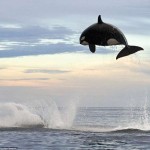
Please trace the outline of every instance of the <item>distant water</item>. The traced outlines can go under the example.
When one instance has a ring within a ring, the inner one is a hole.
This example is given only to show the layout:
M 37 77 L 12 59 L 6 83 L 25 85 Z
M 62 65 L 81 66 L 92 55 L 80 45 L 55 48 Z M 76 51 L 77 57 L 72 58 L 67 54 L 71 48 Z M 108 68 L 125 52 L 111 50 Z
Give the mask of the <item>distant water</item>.
M 131 108 L 112 108 L 108 107 L 104 108 L 98 107 L 76 108 L 74 104 L 70 104 L 68 108 L 58 108 L 54 102 L 49 103 L 49 104 L 38 107 L 36 106 L 31 108 L 31 107 L 20 104 L 12 103 L 0 104 L 0 149 L 25 149 L 23 150 L 32 149 L 41 150 L 45 149 L 58 150 L 82 150 L 86 149 L 109 150 L 150 150 L 150 110 L 145 106 L 138 108 L 133 107 Z

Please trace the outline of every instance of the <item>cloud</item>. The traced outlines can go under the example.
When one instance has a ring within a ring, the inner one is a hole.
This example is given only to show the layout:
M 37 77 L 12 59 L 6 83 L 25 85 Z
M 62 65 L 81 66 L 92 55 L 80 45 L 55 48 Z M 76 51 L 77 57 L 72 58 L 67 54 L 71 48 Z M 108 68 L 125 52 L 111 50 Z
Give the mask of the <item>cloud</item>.
M 0 40 L 7 41 L 21 41 L 25 42 L 26 41 L 31 42 L 36 41 L 40 39 L 46 38 L 47 39 L 65 39 L 67 35 L 68 36 L 76 33 L 70 29 L 63 26 L 55 26 L 52 28 L 36 26 L 23 26 L 20 28 L 5 28 L 1 27 L 0 29 L 1 37 L 0 35 Z
M 78 36 L 77 39 L 75 42 L 74 36 L 77 34 L 76 33 L 68 28 L 61 26 L 56 26 L 52 28 L 47 28 L 36 26 L 27 26 L 29 27 L 13 28 L 0 28 L 0 34 L 1 32 L 0 41 L 0 58 L 10 57 L 27 56 L 33 55 L 52 54 L 67 52 L 70 52 L 83 50 L 84 49 L 80 46 L 76 44 L 78 40 Z
M 144 62 L 141 63 L 143 64 L 134 64 L 134 67 L 130 68 L 130 70 L 134 71 L 134 72 L 143 74 L 147 76 L 150 76 L 150 69 L 149 71 L 150 66 L 149 62 L 144 61 Z M 144 78 L 143 79 L 144 81 Z
M 49 80 L 51 78 L 19 78 L 17 79 L 0 79 L 2 81 L 26 81 L 39 80 Z
M 0 28 L 4 28 L 8 29 L 12 28 L 13 29 L 21 28 L 21 26 L 17 24 L 12 24 L 0 23 Z
M 29 27 L 14 28 L 10 28 L 8 29 L 4 28 L 0 28 L 1 35 L 0 40 L 1 38 L 0 45 L 0 58 L 6 58 L 24 56 L 32 56 L 50 54 L 55 54 L 69 52 L 67 53 L 74 52 L 90 52 L 88 47 L 89 46 L 85 47 L 79 44 L 79 37 L 80 35 L 76 32 L 73 31 L 66 27 L 60 26 L 56 26 L 52 28 L 46 28 L 38 26 L 27 26 Z M 102 47 L 96 52 L 99 53 L 104 54 L 109 53 L 113 53 L 114 51 L 110 49 L 107 49 L 103 47 Z
M 0 70 L 6 69 L 6 67 L 0 67 Z
M 126 19 L 128 20 L 123 20 L 118 23 L 113 21 L 116 26 L 122 30 L 122 31 L 125 35 L 127 34 L 140 35 L 140 36 L 142 35 L 149 36 L 150 32 L 149 28 L 150 24 L 150 22 L 147 21 L 147 18 L 143 17 L 135 17 L 134 19 L 129 17 L 129 18 Z
M 0 27 L 0 58 L 40 55 L 47 54 L 52 54 L 68 52 L 89 52 L 88 47 L 86 47 L 79 45 L 79 37 L 81 32 L 87 27 L 93 23 L 97 22 L 97 16 L 101 13 L 103 21 L 113 24 L 123 31 L 124 34 L 128 36 L 129 34 L 144 35 L 150 35 L 149 25 L 150 27 L 149 13 L 144 13 L 149 11 L 150 4 L 148 0 L 143 0 L 142 2 L 139 0 L 122 1 L 114 0 L 108 0 L 100 2 L 98 0 L 88 1 L 84 0 L 80 1 L 79 0 L 72 2 L 69 0 L 62 1 L 36 0 L 29 1 L 23 0 L 22 1 L 16 0 L 8 1 L 10 0 L 0 0 L 0 9 L 1 11 L 0 16 L 1 20 Z M 97 53 L 104 54 L 109 53 L 114 53 L 114 51 L 110 49 L 106 49 L 102 47 L 99 49 L 97 49 Z
M 87 45 L 86 47 L 84 46 L 77 45 L 71 44 L 67 44 L 59 43 L 57 44 L 44 45 L 28 46 L 16 46 L 15 49 L 4 50 L 0 50 L 0 58 L 9 58 L 13 57 L 30 56 L 36 56 L 41 55 L 52 54 L 69 53 L 74 53 L 78 52 L 87 53 L 91 53 Z M 97 54 L 101 54 L 102 55 L 107 54 L 111 54 L 116 52 L 113 48 L 97 47 Z
M 53 74 L 59 74 L 68 73 L 71 71 L 65 70 L 56 70 L 42 69 L 28 69 L 24 72 L 27 73 L 40 73 Z
M 149 0 L 143 0 L 141 3 L 141 0 L 128 0 L 124 1 L 112 0 L 107 0 L 99 2 L 99 0 L 95 0 L 91 1 L 83 0 L 81 1 L 77 0 L 73 2 L 69 0 L 60 1 L 58 0 L 53 1 L 45 0 L 37 0 L 39 1 L 33 0 L 27 0 L 29 1 L 23 0 L 22 1 L 16 0 L 0 0 L 0 6 L 1 14 L 0 12 L 1 24 L 4 28 L 5 27 L 17 28 L 23 25 L 30 26 L 34 26 L 34 25 L 46 27 L 58 25 L 69 27 L 71 29 L 81 31 L 83 27 L 85 27 L 97 21 L 97 17 L 100 13 L 105 19 L 105 21 L 113 24 L 122 28 L 122 26 L 125 31 L 129 31 L 129 26 L 135 26 L 129 32 L 136 31 L 138 34 L 137 30 L 143 31 L 145 27 L 149 29 L 149 11 L 150 5 Z
M 75 46 L 71 44 L 64 44 L 59 43 L 59 44 L 44 45 L 34 46 L 33 47 L 31 46 L 15 47 L 14 51 L 13 49 L 7 50 L 1 50 L 0 53 L 0 58 L 8 58 L 12 57 L 27 56 L 34 56 L 46 54 L 53 54 L 69 52 L 74 52 L 78 51 L 83 50 L 83 48 L 79 48 L 79 46 Z
M 35 23 L 35 22 L 47 19 L 51 20 L 57 18 L 64 18 L 71 15 L 71 16 L 76 15 L 80 16 L 82 15 L 86 16 L 93 15 L 101 13 L 105 14 L 108 16 L 112 15 L 119 16 L 129 16 L 129 14 L 132 14 L 133 18 L 136 14 L 136 16 L 143 15 L 143 14 L 147 15 L 149 14 L 145 14 L 145 11 L 149 10 L 149 0 L 143 0 L 141 3 L 141 0 L 129 0 L 125 1 L 111 0 L 107 0 L 99 2 L 99 0 L 95 0 L 91 1 L 83 0 L 82 1 L 78 0 L 74 1 L 66 0 L 62 1 L 58 0 L 53 1 L 45 0 L 34 0 L 30 1 L 22 0 L 23 1 L 17 0 L 11 0 L 13 1 L 7 0 L 1 0 L 0 3 L 0 11 L 1 9 L 0 17 L 2 21 L 14 21 L 30 23 L 30 22 Z

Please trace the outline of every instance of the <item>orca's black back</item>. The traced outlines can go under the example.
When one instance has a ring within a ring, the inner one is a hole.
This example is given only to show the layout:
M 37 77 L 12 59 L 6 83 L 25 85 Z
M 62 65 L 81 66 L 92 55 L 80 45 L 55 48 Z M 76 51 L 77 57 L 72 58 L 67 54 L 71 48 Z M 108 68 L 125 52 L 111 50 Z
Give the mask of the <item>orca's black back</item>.
M 115 39 L 119 42 L 118 45 L 121 44 L 127 45 L 128 44 L 126 39 L 123 33 L 116 27 L 109 24 L 103 23 L 99 24 L 98 23 L 94 24 L 89 27 L 85 30 L 83 31 L 82 36 L 85 35 L 87 40 L 89 40 L 86 42 L 90 42 L 88 43 L 98 45 L 104 46 L 108 46 L 107 40 L 108 41 L 110 39 Z

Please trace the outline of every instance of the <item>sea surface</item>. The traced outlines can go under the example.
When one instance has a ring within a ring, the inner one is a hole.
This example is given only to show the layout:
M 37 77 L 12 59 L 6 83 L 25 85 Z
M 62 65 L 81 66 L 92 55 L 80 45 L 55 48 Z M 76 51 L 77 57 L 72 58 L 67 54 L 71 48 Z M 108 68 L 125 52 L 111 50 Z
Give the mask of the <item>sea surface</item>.
M 57 108 L 53 104 L 53 110 L 50 115 L 44 116 L 44 110 L 41 114 L 41 109 L 45 108 L 39 108 L 34 111 L 30 108 L 19 104 L 11 103 L 3 105 L 4 110 L 0 109 L 0 116 L 1 120 L 0 125 L 1 125 L 0 132 L 0 150 L 4 150 L 8 149 L 15 150 L 13 149 L 30 150 L 34 149 L 39 150 L 47 149 L 54 150 L 95 150 L 150 150 L 150 118 L 149 120 L 150 111 L 148 107 L 134 108 L 135 107 L 130 108 L 116 107 L 117 108 L 107 107 L 82 107 L 74 109 L 71 106 L 71 109 L 66 111 L 66 108 Z M 39 111 L 40 113 L 36 113 Z

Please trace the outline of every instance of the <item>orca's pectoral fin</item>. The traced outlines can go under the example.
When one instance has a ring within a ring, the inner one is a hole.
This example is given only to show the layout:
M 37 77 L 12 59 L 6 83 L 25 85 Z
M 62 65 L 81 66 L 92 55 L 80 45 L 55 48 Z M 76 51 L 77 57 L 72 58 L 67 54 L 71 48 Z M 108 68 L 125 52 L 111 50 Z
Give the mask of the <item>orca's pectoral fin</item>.
M 92 53 L 95 53 L 96 49 L 96 46 L 92 44 L 89 44 L 89 48 Z
M 141 50 L 143 50 L 143 48 L 138 46 L 130 46 L 128 45 L 124 47 L 118 54 L 116 58 L 117 59 L 122 57 L 127 56 Z

